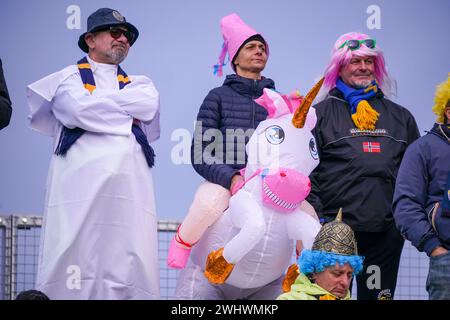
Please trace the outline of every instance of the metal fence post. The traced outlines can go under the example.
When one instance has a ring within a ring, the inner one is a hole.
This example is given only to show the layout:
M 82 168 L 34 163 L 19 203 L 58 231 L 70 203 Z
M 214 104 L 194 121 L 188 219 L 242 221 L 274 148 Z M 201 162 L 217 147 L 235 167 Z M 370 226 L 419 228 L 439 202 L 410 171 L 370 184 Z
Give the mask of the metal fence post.
M 9 300 L 13 299 L 12 292 L 12 288 L 13 284 L 12 277 L 13 262 L 12 255 L 12 246 L 13 248 L 12 238 L 13 222 L 12 216 L 0 216 L 0 228 L 4 228 L 4 251 L 3 255 L 4 259 L 4 279 L 3 298 Z

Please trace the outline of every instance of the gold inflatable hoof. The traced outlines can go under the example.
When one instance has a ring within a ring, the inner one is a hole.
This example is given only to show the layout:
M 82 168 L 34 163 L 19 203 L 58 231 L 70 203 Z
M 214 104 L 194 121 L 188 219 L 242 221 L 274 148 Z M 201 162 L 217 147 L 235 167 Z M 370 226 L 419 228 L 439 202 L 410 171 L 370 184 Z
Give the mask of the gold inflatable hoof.
M 234 265 L 227 262 L 223 256 L 223 252 L 224 248 L 221 248 L 216 251 L 211 252 L 208 256 L 205 269 L 204 274 L 210 283 L 217 284 L 223 284 L 232 272 Z
M 290 265 L 286 273 L 286 275 L 283 281 L 282 288 L 284 293 L 285 292 L 289 292 L 291 288 L 292 285 L 300 274 L 299 269 L 297 264 L 294 264 Z

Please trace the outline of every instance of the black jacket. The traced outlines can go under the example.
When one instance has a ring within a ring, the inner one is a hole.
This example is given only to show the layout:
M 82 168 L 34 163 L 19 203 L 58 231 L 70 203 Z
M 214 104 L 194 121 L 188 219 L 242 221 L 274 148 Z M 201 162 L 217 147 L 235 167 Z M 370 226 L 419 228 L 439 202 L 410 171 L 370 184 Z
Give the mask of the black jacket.
M 404 153 L 408 145 L 417 139 L 420 135 L 414 118 L 408 110 L 385 98 L 380 90 L 374 98 L 368 101 L 373 108 L 380 114 L 374 131 L 361 131 L 356 128 L 352 120 L 349 105 L 344 99 L 340 91 L 336 89 L 331 90 L 327 98 L 315 106 L 318 120 L 313 133 L 316 138 L 321 162 L 311 175 L 312 190 L 308 200 L 314 207 L 321 218 L 327 221 L 334 219 L 339 208 L 343 207 L 343 220 L 351 226 L 355 231 L 370 232 L 379 232 L 387 230 L 393 224 L 393 217 L 391 207 L 397 173 Z
M 232 177 L 241 169 L 245 167 L 247 159 L 245 152 L 245 146 L 251 135 L 252 131 L 247 129 L 255 129 L 259 123 L 267 118 L 267 111 L 253 100 L 262 95 L 264 87 L 274 89 L 274 83 L 271 79 L 265 78 L 259 80 L 247 79 L 234 74 L 227 76 L 222 86 L 209 91 L 201 106 L 197 118 L 197 123 L 191 148 L 191 161 L 195 171 L 207 180 L 229 189 Z M 226 135 L 227 129 L 240 129 L 247 133 L 242 139 L 231 139 L 231 135 Z M 240 155 L 245 157 L 236 158 Z
M 10 98 L 8 92 L 4 76 L 3 71 L 1 59 L 0 60 L 0 129 L 4 128 L 5 127 L 9 124 L 11 116 L 12 111 Z

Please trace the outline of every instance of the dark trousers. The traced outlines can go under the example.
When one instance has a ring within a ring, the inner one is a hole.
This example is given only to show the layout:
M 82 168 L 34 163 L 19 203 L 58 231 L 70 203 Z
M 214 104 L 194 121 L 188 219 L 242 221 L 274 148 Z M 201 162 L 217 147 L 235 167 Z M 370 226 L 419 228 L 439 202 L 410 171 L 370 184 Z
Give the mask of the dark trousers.
M 364 256 L 363 271 L 356 277 L 357 285 L 357 300 L 374 300 L 393 299 L 395 291 L 400 260 L 401 255 L 404 243 L 404 240 L 393 223 L 390 228 L 384 232 L 355 232 L 359 255 Z

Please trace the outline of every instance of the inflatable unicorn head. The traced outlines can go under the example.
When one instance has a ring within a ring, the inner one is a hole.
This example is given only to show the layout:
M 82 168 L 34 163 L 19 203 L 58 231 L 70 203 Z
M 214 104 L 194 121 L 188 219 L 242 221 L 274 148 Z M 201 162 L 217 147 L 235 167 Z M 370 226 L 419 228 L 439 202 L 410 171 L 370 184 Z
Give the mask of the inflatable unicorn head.
M 297 170 L 307 176 L 318 164 L 318 156 L 314 138 L 311 133 L 316 123 L 316 117 L 314 109 L 306 110 L 307 114 L 301 126 L 295 126 L 293 122 L 293 116 L 300 117 L 300 112 L 295 113 L 294 104 L 300 101 L 297 97 L 292 95 L 289 97 L 280 94 L 273 90 L 268 89 L 264 89 L 264 93 L 256 102 L 265 108 L 269 114 L 267 120 L 261 122 L 247 145 L 247 150 L 248 158 L 247 169 L 254 170 L 259 167 L 263 167 L 271 169 L 277 169 L 280 167 L 285 167 Z M 309 149 L 309 153 L 304 151 Z
M 298 94 L 284 95 L 269 89 L 264 89 L 263 95 L 255 101 L 268 111 L 268 118 L 260 123 L 247 145 L 248 162 L 245 172 L 246 181 L 261 171 L 264 177 L 263 186 L 264 190 L 263 197 L 264 204 L 282 212 L 290 212 L 297 208 L 310 192 L 310 182 L 308 176 L 319 163 L 319 157 L 314 136 L 310 133 L 317 121 L 315 110 L 310 108 L 311 100 L 308 104 L 311 94 L 303 100 Z M 320 87 L 321 81 L 316 87 Z

